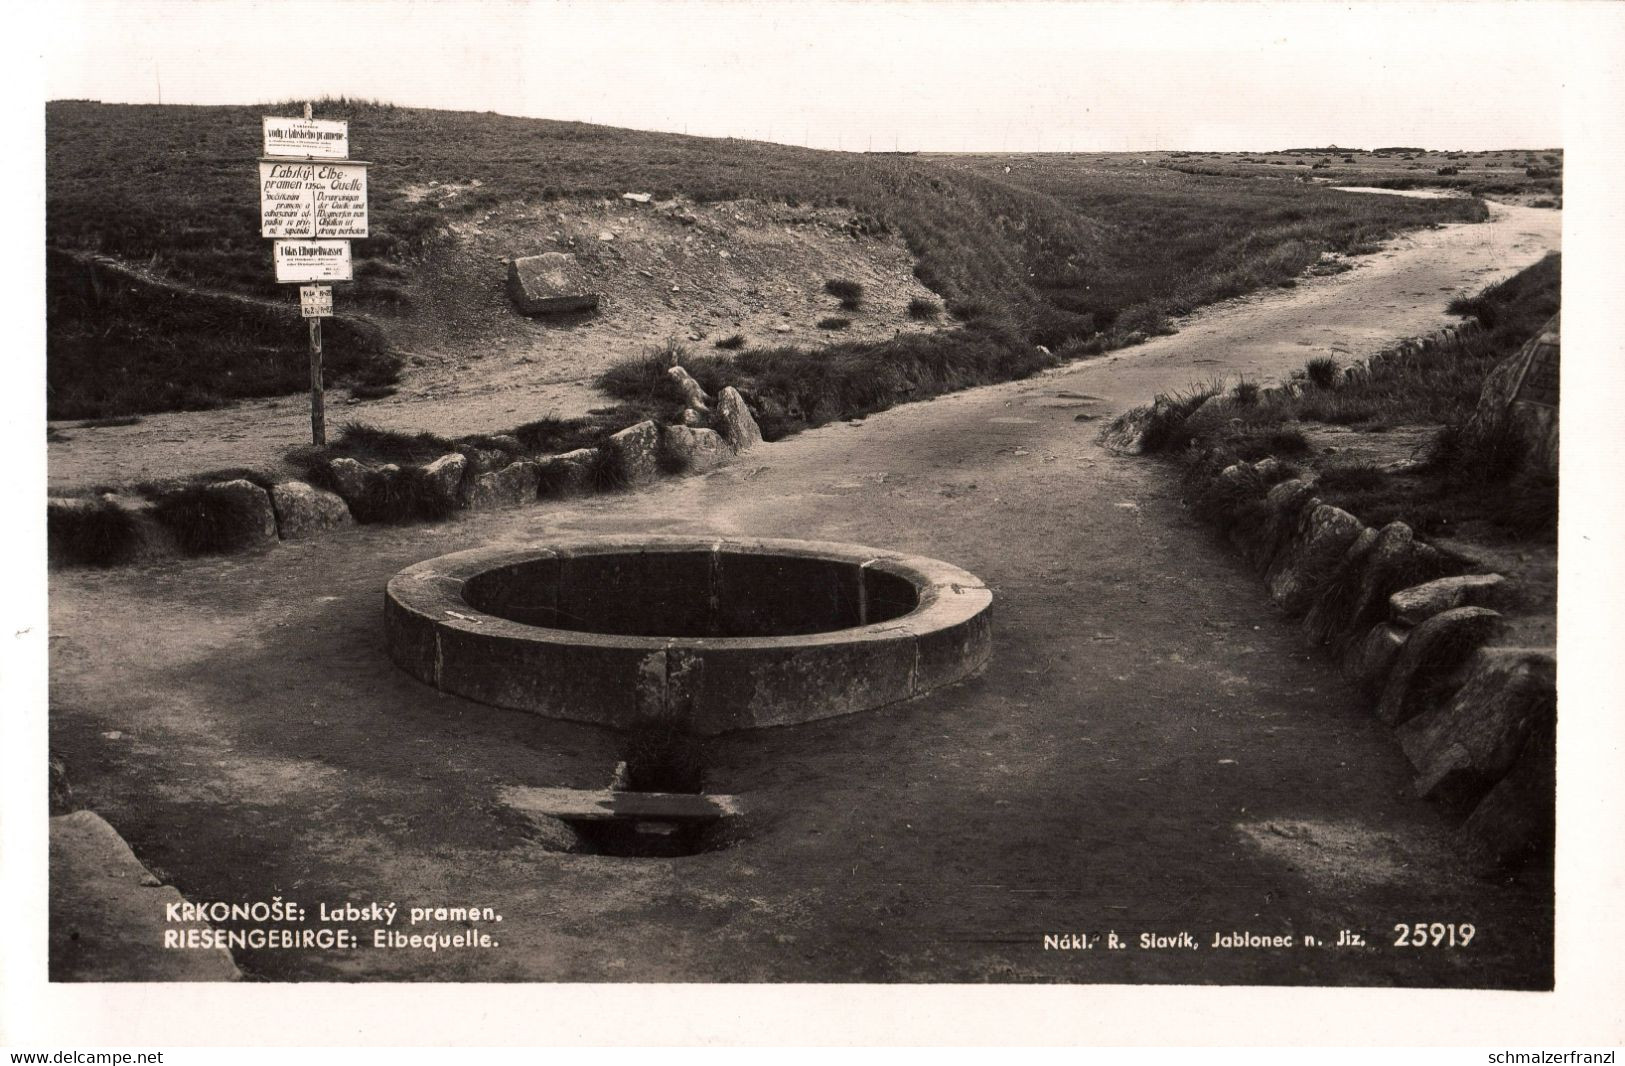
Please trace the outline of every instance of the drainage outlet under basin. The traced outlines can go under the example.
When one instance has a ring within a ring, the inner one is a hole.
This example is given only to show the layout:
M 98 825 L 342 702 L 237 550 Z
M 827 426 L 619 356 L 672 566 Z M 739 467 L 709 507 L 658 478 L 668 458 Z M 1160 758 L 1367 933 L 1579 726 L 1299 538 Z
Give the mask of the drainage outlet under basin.
M 990 593 L 975 576 L 943 562 L 845 544 L 790 540 L 719 540 L 654 536 L 563 540 L 525 549 L 474 549 L 409 566 L 389 581 L 386 597 L 387 642 L 392 661 L 437 689 L 487 703 L 619 728 L 658 718 L 703 734 L 808 721 L 884 706 L 962 679 L 977 671 L 991 654 Z

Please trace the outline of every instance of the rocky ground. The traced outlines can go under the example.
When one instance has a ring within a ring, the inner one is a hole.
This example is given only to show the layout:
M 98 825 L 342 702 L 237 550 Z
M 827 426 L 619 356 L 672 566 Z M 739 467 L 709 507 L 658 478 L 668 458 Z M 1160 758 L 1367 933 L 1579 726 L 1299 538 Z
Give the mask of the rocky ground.
M 361 527 L 252 556 L 52 576 L 52 739 L 81 803 L 104 814 L 153 870 L 191 899 L 488 904 L 503 914 L 496 948 L 432 954 L 400 949 L 238 953 L 247 974 L 277 980 L 1034 981 L 1550 987 L 1551 884 L 1477 880 L 1454 859 L 1441 814 L 1411 794 L 1409 764 L 1367 705 L 1271 606 L 1252 572 L 1189 517 L 1161 465 L 1108 456 L 1094 441 L 1102 420 L 1207 373 L 1274 380 L 1316 353 L 1366 357 L 1391 340 L 1443 326 L 1446 299 L 1517 271 L 1559 244 L 1558 213 L 1501 206 L 1490 223 L 1413 233 L 1348 273 L 1222 305 L 1182 323 L 1182 331 L 1112 357 L 804 433 L 701 477 L 666 482 L 644 492 L 546 504 L 425 527 Z M 995 657 L 981 677 L 910 703 L 843 719 L 726 737 L 710 768 L 709 789 L 747 797 L 766 814 L 753 836 L 728 849 L 681 859 L 620 859 L 547 853 L 494 813 L 495 795 L 509 785 L 604 788 L 618 756 L 613 735 L 436 694 L 388 663 L 379 626 L 382 587 L 399 568 L 443 552 L 589 532 L 717 533 L 844 540 L 938 557 L 978 574 L 994 592 Z M 1439 920 L 1474 924 L 1469 949 L 1396 949 L 1395 924 Z M 1343 929 L 1363 936 L 1362 947 L 1214 950 L 1215 934 L 1309 934 L 1334 943 Z M 1044 951 L 1044 934 L 1122 935 L 1131 950 Z M 1193 933 L 1200 949 L 1141 949 L 1138 936 Z

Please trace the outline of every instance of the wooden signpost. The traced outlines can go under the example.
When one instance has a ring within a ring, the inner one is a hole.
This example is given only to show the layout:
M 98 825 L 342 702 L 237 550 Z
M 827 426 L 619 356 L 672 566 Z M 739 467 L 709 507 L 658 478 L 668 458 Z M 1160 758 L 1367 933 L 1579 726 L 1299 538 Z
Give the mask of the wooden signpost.
M 367 162 L 349 160 L 348 122 L 313 119 L 309 103 L 302 118 L 264 117 L 263 122 L 263 156 L 259 161 L 262 237 L 273 240 L 273 259 L 277 283 L 301 283 L 301 314 L 309 320 L 312 443 L 325 444 L 321 319 L 332 316 L 332 287 L 307 283 L 353 281 L 350 240 L 368 238 Z
M 300 289 L 301 313 L 308 321 L 311 356 L 312 443 L 325 444 L 325 419 L 321 365 L 322 357 L 322 319 L 332 315 L 332 287 L 323 285 L 302 285 Z

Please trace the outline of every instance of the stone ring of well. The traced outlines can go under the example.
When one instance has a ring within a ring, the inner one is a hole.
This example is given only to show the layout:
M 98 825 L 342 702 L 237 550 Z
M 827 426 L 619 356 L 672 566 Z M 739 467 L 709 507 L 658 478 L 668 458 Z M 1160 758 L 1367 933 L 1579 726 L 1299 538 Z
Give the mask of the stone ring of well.
M 386 594 L 386 644 L 394 663 L 442 691 L 490 704 L 619 728 L 655 718 L 680 723 L 700 734 L 796 723 L 862 711 L 912 698 L 978 672 L 991 655 L 991 594 L 977 577 L 938 560 L 840 543 L 794 540 L 613 536 L 556 540 L 537 547 L 473 549 L 408 566 L 389 581 Z

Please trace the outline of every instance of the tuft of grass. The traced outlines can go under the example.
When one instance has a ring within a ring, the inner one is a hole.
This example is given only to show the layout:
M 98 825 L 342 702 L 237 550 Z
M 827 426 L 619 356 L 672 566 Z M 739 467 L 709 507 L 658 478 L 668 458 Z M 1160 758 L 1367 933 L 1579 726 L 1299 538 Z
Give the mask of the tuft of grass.
M 1182 479 L 1182 488 L 1194 513 L 1223 532 L 1263 525 L 1270 516 L 1265 505 L 1265 497 L 1273 486 L 1283 481 L 1302 476 L 1303 471 L 1292 463 L 1278 462 L 1263 470 L 1257 465 L 1241 465 L 1224 477 L 1217 476 L 1231 464 L 1231 456 L 1219 453 L 1210 453 L 1187 463 Z
M 134 557 L 139 544 L 139 532 L 134 518 L 122 508 L 107 499 L 98 499 L 92 506 L 81 508 L 52 508 L 48 510 L 47 533 L 48 556 L 53 563 L 102 567 L 116 566 Z
M 830 279 L 825 282 L 824 288 L 825 292 L 838 298 L 840 309 L 848 311 L 858 311 L 863 306 L 864 288 L 862 284 L 848 279 Z
M 1560 299 L 1561 253 L 1552 253 L 1522 272 L 1475 295 L 1455 298 L 1446 307 L 1451 314 L 1475 317 L 1497 344 L 1512 336 L 1530 336 L 1558 312 Z
M 921 297 L 915 297 L 910 300 L 907 306 L 907 312 L 910 318 L 919 321 L 928 321 L 935 320 L 940 314 L 942 309 L 940 304 L 935 301 Z
M 1232 388 L 1231 397 L 1238 406 L 1249 407 L 1257 403 L 1261 389 L 1257 382 L 1247 381 L 1244 377 Z
M 1220 394 L 1223 386 L 1216 381 L 1195 387 L 1183 392 L 1174 392 L 1158 395 L 1152 404 L 1149 420 L 1144 431 L 1142 447 L 1147 454 L 1184 449 L 1192 442 L 1192 436 L 1185 426 L 1190 416 L 1210 398 Z
M 1345 558 L 1328 574 L 1317 583 L 1309 615 L 1321 623 L 1316 638 L 1341 652 L 1353 640 L 1387 617 L 1389 599 L 1395 592 L 1459 572 L 1460 567 L 1446 557 L 1408 551 L 1386 566 L 1365 565 L 1366 560 Z M 1362 602 L 1360 593 L 1369 583 L 1374 595 Z
M 1166 308 L 1161 304 L 1154 301 L 1132 305 L 1120 314 L 1113 325 L 1117 333 L 1124 334 L 1141 333 L 1148 337 L 1167 335 L 1175 332 L 1169 320 Z
M 609 395 L 636 404 L 683 405 L 685 401 L 681 390 L 668 371 L 672 365 L 687 365 L 686 349 L 680 364 L 672 363 L 668 346 L 649 349 L 646 355 L 614 363 L 599 375 L 596 384 Z
M 852 323 L 848 318 L 831 316 L 822 319 L 817 322 L 817 328 L 832 331 L 844 330 L 850 327 Z
M 445 438 L 428 432 L 408 433 L 385 429 L 365 422 L 348 422 L 340 427 L 334 438 L 326 447 L 323 458 L 349 457 L 364 463 L 396 463 L 400 464 L 430 462 L 444 454 L 456 450 L 455 443 Z
M 1194 494 L 1189 501 L 1194 514 L 1203 521 L 1215 526 L 1223 533 L 1228 533 L 1247 511 L 1247 505 L 1262 499 L 1270 487 L 1257 471 L 1249 467 L 1238 467 L 1236 475 L 1228 478 L 1204 477 L 1197 479 Z
M 1099 334 L 1091 337 L 1076 336 L 1067 338 L 1060 346 L 1057 352 L 1058 356 L 1064 361 L 1101 355 L 1107 350 L 1107 339 Z
M 688 344 L 674 337 L 668 337 L 665 341 L 649 350 L 649 357 L 653 360 L 662 362 L 665 368 L 682 365 L 686 362 L 692 351 Z
M 1327 258 L 1318 261 L 1310 266 L 1308 272 L 1314 276 L 1330 276 L 1350 271 L 1354 268 L 1352 264 L 1340 259 L 1331 259 Z
M 1439 473 L 1454 486 L 1479 488 L 1508 482 L 1522 470 L 1525 442 L 1516 427 L 1508 421 L 1497 423 L 1489 433 L 1469 434 L 1464 420 L 1458 420 L 1440 431 L 1434 438 L 1424 465 Z
M 1484 432 L 1468 435 L 1463 422 L 1454 423 L 1438 433 L 1424 467 L 1435 479 L 1439 492 L 1467 517 L 1479 515 L 1514 538 L 1545 541 L 1555 538 L 1558 519 L 1558 480 L 1542 471 L 1527 468 L 1527 444 L 1520 430 L 1509 420 L 1503 420 Z
M 1305 364 L 1304 371 L 1309 381 L 1317 388 L 1329 390 L 1337 386 L 1341 376 L 1341 367 L 1335 359 L 1329 356 L 1320 356 L 1311 359 Z
M 1253 461 L 1265 458 L 1286 458 L 1307 456 L 1313 448 L 1300 430 L 1288 426 L 1244 430 L 1229 439 L 1229 452 L 1240 460 Z
M 983 300 L 972 299 L 954 300 L 947 304 L 948 311 L 955 318 L 966 324 L 972 324 L 993 316 L 995 312 L 993 305 Z
M 228 553 L 253 543 L 260 537 L 262 512 L 237 496 L 210 491 L 206 485 L 190 485 L 160 497 L 153 507 L 153 517 L 170 532 L 180 550 L 188 556 Z
M 620 452 L 611 447 L 605 446 L 597 449 L 589 468 L 587 482 L 595 492 L 611 492 L 622 491 L 629 486 L 631 479 Z
M 746 345 L 746 338 L 741 334 L 736 333 L 726 337 L 720 338 L 714 342 L 714 346 L 719 349 L 733 351 L 741 349 Z
M 1322 393 L 1303 396 L 1297 405 L 1297 416 L 1300 421 L 1338 425 L 1352 425 L 1376 420 L 1380 412 L 1377 404 L 1340 393 Z
M 1326 467 L 1318 472 L 1317 484 L 1321 489 L 1329 491 L 1366 491 L 1382 487 L 1392 476 L 1380 468 L 1370 464 L 1343 464 Z
M 510 432 L 527 451 L 536 454 L 549 454 L 572 450 L 565 446 L 575 432 L 573 424 L 553 415 L 548 416 L 521 424 Z

